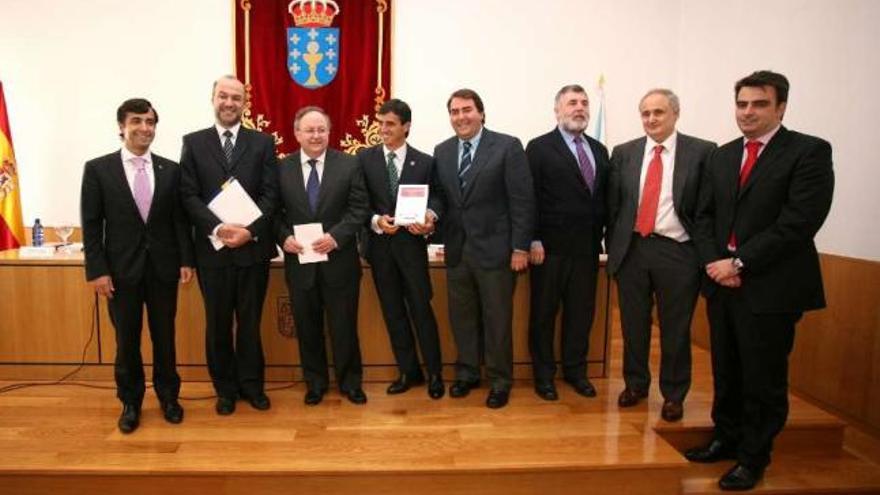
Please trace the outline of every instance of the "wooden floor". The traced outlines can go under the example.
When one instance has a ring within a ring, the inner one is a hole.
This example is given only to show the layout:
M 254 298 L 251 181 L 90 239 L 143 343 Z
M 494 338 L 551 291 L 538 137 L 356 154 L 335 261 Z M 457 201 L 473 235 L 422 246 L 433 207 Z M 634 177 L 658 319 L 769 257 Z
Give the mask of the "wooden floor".
M 466 399 L 429 400 L 423 387 L 393 398 L 384 394 L 385 383 L 367 383 L 368 405 L 354 406 L 332 391 L 318 408 L 303 406 L 304 385 L 271 384 L 284 389 L 270 391 L 273 409 L 260 413 L 241 401 L 233 417 L 216 416 L 211 399 L 183 400 L 187 415 L 182 426 L 163 422 L 153 393 L 148 391 L 140 428 L 133 435 L 121 435 L 115 425 L 120 408 L 113 391 L 69 386 L 34 387 L 0 395 L 0 494 L 124 493 L 128 495 L 164 493 L 260 494 L 279 493 L 457 493 L 529 493 L 688 494 L 717 493 L 716 479 L 731 463 L 700 467 L 686 462 L 679 451 L 704 441 L 710 433 L 711 379 L 707 353 L 695 348 L 695 383 L 686 403 L 684 422 L 671 424 L 658 420 L 661 400 L 655 386 L 648 401 L 630 410 L 619 410 L 615 400 L 623 385 L 620 375 L 620 343 L 614 341 L 611 379 L 595 380 L 599 397 L 586 400 L 559 382 L 560 402 L 545 402 L 534 396 L 529 382 L 516 383 L 509 407 L 495 411 L 484 407 L 486 389 L 477 389 Z M 845 423 L 798 398 L 793 398 L 789 425 L 781 437 L 759 493 L 880 493 L 880 467 L 870 460 L 880 441 L 860 435 L 857 453 L 846 443 Z M 210 384 L 186 382 L 181 396 L 195 398 L 211 396 Z

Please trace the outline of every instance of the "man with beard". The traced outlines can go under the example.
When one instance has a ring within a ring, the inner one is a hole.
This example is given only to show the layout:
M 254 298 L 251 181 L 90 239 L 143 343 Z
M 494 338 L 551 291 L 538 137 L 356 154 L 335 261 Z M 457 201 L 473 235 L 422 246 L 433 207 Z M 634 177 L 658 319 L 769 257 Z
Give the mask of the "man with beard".
M 531 294 L 529 334 L 536 394 L 544 400 L 558 400 L 558 394 L 553 381 L 556 371 L 554 352 L 554 338 L 557 313 L 562 303 L 562 369 L 564 380 L 580 395 L 593 398 L 597 393 L 587 377 L 587 358 L 590 335 L 594 314 L 599 257 L 605 224 L 604 196 L 609 167 L 608 153 L 603 145 L 585 134 L 589 119 L 589 99 L 582 86 L 574 84 L 562 87 L 556 94 L 554 109 L 558 125 L 548 133 L 529 141 L 526 150 L 532 172 L 536 202 L 537 224 L 530 251 L 531 271 Z
M 264 360 L 260 330 L 261 315 L 268 282 L 269 262 L 277 253 L 270 228 L 277 199 L 277 164 L 273 137 L 244 127 L 241 120 L 245 99 L 244 85 L 233 76 L 223 76 L 214 83 L 212 98 L 216 122 L 210 127 L 184 136 L 181 163 L 183 175 L 181 188 L 184 205 L 194 226 L 198 278 L 204 302 L 206 325 L 206 354 L 209 371 L 217 395 L 216 412 L 222 415 L 233 414 L 238 396 L 247 400 L 255 409 L 269 410 L 270 402 L 264 391 Z M 263 215 L 249 225 L 225 224 L 206 206 L 229 180 L 235 178 L 260 209 Z

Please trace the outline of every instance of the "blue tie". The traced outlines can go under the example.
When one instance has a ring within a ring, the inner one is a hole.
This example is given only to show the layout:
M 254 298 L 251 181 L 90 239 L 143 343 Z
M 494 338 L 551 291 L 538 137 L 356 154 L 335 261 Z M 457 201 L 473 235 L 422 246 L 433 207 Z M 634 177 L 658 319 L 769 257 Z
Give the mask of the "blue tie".
M 316 168 L 317 160 L 313 159 L 306 161 L 311 168 L 308 178 L 306 189 L 309 205 L 312 213 L 315 214 L 317 209 L 320 185 Z
M 465 175 L 469 170 L 471 166 L 472 162 L 471 152 L 470 152 L 472 144 L 468 141 L 462 142 L 463 150 L 460 163 L 458 175 L 459 180 L 461 189 L 465 189 L 464 188 L 466 184 Z

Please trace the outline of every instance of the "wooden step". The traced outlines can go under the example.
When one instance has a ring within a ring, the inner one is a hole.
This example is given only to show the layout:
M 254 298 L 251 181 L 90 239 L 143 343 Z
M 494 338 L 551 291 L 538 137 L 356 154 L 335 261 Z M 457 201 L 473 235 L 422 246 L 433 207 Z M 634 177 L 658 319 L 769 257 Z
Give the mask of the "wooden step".
M 794 396 L 790 396 L 790 413 L 785 427 L 774 443 L 774 452 L 805 452 L 836 453 L 842 449 L 846 423 L 821 409 Z M 708 443 L 712 437 L 713 424 L 708 414 L 712 407 L 694 407 L 690 404 L 688 409 L 697 409 L 697 414 L 686 415 L 682 421 L 673 423 L 658 420 L 652 424 L 652 429 L 681 453 L 690 448 Z
M 835 455 L 822 455 L 814 452 L 797 454 L 792 452 L 774 454 L 772 463 L 765 472 L 764 479 L 749 493 L 766 494 L 810 494 L 814 495 L 835 494 L 880 494 L 880 466 L 845 452 L 840 452 Z M 681 494 L 692 495 L 705 495 L 727 493 L 720 490 L 717 485 L 717 481 L 723 473 L 731 467 L 731 461 L 709 465 L 692 464 L 683 474 Z

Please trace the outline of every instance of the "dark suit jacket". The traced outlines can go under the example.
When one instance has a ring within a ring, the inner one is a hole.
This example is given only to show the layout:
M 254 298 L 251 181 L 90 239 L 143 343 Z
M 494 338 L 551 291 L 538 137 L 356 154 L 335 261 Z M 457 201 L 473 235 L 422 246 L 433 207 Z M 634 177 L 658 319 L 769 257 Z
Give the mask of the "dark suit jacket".
M 356 157 L 329 148 L 326 153 L 316 214 L 311 213 L 306 193 L 301 163 L 301 154 L 299 150 L 282 159 L 279 166 L 280 205 L 275 224 L 277 243 L 282 244 L 289 235 L 293 235 L 293 225 L 321 222 L 324 231 L 332 236 L 339 247 L 328 254 L 328 262 L 321 263 L 321 272 L 328 285 L 340 286 L 359 280 L 361 270 L 357 248 L 356 235 L 369 214 L 368 200 L 362 172 Z M 285 252 L 285 264 L 288 280 L 294 280 L 298 288 L 307 289 L 314 287 L 317 263 L 300 264 L 297 256 Z
M 368 192 L 370 213 L 365 223 L 368 231 L 364 248 L 365 257 L 372 263 L 372 258 L 377 255 L 397 255 L 405 258 L 412 253 L 422 257 L 426 256 L 426 241 L 424 237 L 410 234 L 405 228 L 400 228 L 395 235 L 378 235 L 371 229 L 371 219 L 373 214 L 394 216 L 396 205 L 396 197 L 392 197 L 388 182 L 387 163 L 382 144 L 362 150 L 357 156 L 364 174 L 366 187 Z M 421 152 L 407 144 L 407 150 L 398 184 L 430 184 L 433 167 L 433 160 L 431 156 Z
M 702 263 L 730 257 L 726 246 L 732 229 L 739 244 L 735 255 L 745 262 L 741 290 L 755 313 L 797 312 L 824 307 L 825 302 L 818 256 L 813 239 L 830 210 L 834 184 L 831 147 L 826 141 L 781 127 L 760 155 L 745 185 L 739 189 L 738 184 L 744 146 L 742 138 L 738 138 L 716 149 L 705 169 L 696 220 L 695 240 Z M 706 278 L 704 292 L 709 298 L 718 286 Z
M 607 268 L 610 274 L 614 274 L 625 258 L 631 239 L 638 210 L 639 196 L 641 191 L 640 180 L 647 138 L 644 136 L 615 147 L 611 156 L 612 168 L 609 181 L 608 199 L 609 227 L 607 247 L 609 255 Z M 702 172 L 712 152 L 716 147 L 715 143 L 683 134 L 678 132 L 675 147 L 675 159 L 672 185 L 673 205 L 676 215 L 689 236 L 693 238 L 695 215 Z
M 577 160 L 568 147 L 558 127 L 548 133 L 531 140 L 525 149 L 531 168 L 537 205 L 537 224 L 534 239 L 541 242 L 547 254 L 586 257 L 598 257 L 606 221 L 605 208 L 605 193 L 609 167 L 608 153 L 606 147 L 589 136 L 584 135 L 596 161 L 595 192 L 589 190 L 579 168 Z
M 534 191 L 527 158 L 518 138 L 484 129 L 471 166 L 465 190 L 460 189 L 458 175 L 458 138 L 454 136 L 435 147 L 434 156 L 435 163 L 432 184 L 434 192 L 429 199 L 430 208 L 437 213 L 442 223 L 445 242 L 445 259 L 447 266 L 456 266 L 461 260 L 465 246 L 470 250 L 468 255 L 477 261 L 483 269 L 494 269 L 509 265 L 512 251 L 516 249 L 528 251 L 533 234 L 535 211 Z
M 139 281 L 149 263 L 161 279 L 170 282 L 178 281 L 180 266 L 193 266 L 193 253 L 186 218 L 180 203 L 179 187 L 181 174 L 178 164 L 152 153 L 153 169 L 155 183 L 150 211 L 146 223 L 142 220 L 126 177 L 121 153 L 118 151 L 89 161 L 85 164 L 81 195 L 81 214 L 87 281 L 109 274 L 114 281 Z
M 234 149 L 232 163 L 228 164 L 224 156 L 216 128 L 212 126 L 184 136 L 181 155 L 182 181 L 181 189 L 184 206 L 194 226 L 196 258 L 199 265 L 208 267 L 247 266 L 267 261 L 277 255 L 274 238 L 271 234 L 272 216 L 277 204 L 277 163 L 273 137 L 241 126 Z M 221 221 L 206 206 L 218 193 L 223 183 L 230 177 L 235 177 L 261 210 L 264 215 L 248 227 L 254 240 L 236 249 L 224 248 L 216 252 L 207 237 Z

